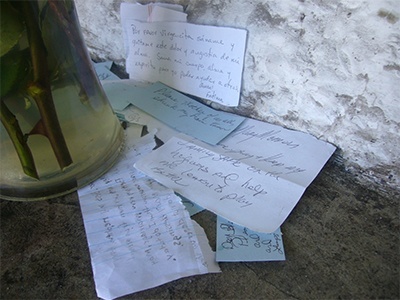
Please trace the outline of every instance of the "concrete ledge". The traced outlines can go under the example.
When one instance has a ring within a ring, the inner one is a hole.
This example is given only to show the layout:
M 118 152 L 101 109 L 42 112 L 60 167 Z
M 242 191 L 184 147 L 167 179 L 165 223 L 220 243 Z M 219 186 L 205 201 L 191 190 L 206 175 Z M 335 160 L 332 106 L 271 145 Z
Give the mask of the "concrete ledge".
M 245 263 L 221 263 L 222 273 L 184 278 L 153 289 L 126 296 L 120 299 L 349 299 L 370 299 L 374 298 L 399 299 L 399 233 L 400 223 L 398 215 L 400 195 L 395 191 L 380 193 L 358 184 L 356 180 L 331 161 L 307 190 L 297 206 L 282 227 L 287 260 L 283 262 Z M 52 200 L 32 203 L 0 201 L 1 221 L 1 299 L 97 299 L 92 273 L 89 254 L 77 194 L 70 195 Z M 205 229 L 211 244 L 215 249 L 215 214 L 204 212 L 194 217 Z

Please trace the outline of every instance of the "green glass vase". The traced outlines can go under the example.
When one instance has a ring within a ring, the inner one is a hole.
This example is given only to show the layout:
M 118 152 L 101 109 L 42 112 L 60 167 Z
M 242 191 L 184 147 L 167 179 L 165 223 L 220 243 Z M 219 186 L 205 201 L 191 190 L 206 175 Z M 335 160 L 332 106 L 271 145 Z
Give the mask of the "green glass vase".
M 63 195 L 91 182 L 107 171 L 116 160 L 123 144 L 123 130 L 106 97 L 93 67 L 82 36 L 74 4 L 71 0 L 33 0 L 29 1 L 0 1 L 1 16 L 0 55 L 1 76 L 0 175 L 0 198 L 10 200 L 41 200 Z

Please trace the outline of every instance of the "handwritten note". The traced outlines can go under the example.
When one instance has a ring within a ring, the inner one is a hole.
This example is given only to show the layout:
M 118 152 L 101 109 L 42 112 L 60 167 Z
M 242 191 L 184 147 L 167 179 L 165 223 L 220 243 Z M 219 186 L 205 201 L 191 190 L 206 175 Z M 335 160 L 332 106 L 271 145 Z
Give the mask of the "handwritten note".
M 216 272 L 220 269 L 211 259 L 211 249 L 203 256 L 205 241 L 199 244 L 198 236 L 187 212 L 180 200 L 173 192 L 133 168 L 133 163 L 142 155 L 154 147 L 154 136 L 148 135 L 134 143 L 128 139 L 124 155 L 112 169 L 98 180 L 78 191 L 91 258 L 97 293 L 100 298 L 111 299 L 159 285 L 186 276 L 211 272 Z M 204 232 L 200 232 L 200 237 L 204 238 Z
M 151 82 L 160 81 L 180 91 L 217 102 L 226 106 L 237 106 L 239 102 L 244 55 L 247 31 L 239 29 L 198 25 L 179 22 L 160 22 L 148 23 L 131 20 L 124 24 L 125 30 L 128 36 L 128 46 L 129 50 L 126 63 L 127 71 L 131 79 Z
M 242 124 L 225 139 L 215 146 L 211 146 L 197 141 L 192 141 L 195 143 L 245 164 L 249 165 L 249 169 L 253 172 L 257 174 L 272 178 L 276 181 L 285 180 L 295 183 L 305 188 L 311 183 L 334 152 L 336 147 L 329 143 L 319 140 L 312 135 L 297 131 L 285 129 L 283 127 L 252 119 L 246 118 Z
M 283 244 L 282 234 L 279 227 L 274 233 L 259 233 L 242 226 L 237 225 L 232 222 L 218 216 L 217 219 L 217 245 L 216 250 L 217 254 L 216 258 L 218 262 L 239 261 L 280 261 L 285 260 L 285 254 Z
M 219 215 L 238 224 L 259 232 L 273 232 L 281 225 L 298 201 L 304 191 L 303 187 L 285 180 L 279 180 L 256 172 L 247 165 L 228 156 L 222 155 L 178 138 L 172 138 L 162 146 L 137 162 L 135 167 L 176 192 L 205 208 L 210 210 Z
M 155 83 L 148 87 L 144 88 L 133 85 L 129 85 L 129 81 L 121 81 L 122 88 L 121 92 L 122 102 L 127 101 L 132 104 L 165 123 L 174 129 L 196 138 L 210 144 L 215 144 L 219 142 L 235 129 L 245 118 L 240 116 L 225 112 L 215 110 L 188 97 L 178 92 L 159 82 Z M 110 90 L 106 88 L 108 94 Z

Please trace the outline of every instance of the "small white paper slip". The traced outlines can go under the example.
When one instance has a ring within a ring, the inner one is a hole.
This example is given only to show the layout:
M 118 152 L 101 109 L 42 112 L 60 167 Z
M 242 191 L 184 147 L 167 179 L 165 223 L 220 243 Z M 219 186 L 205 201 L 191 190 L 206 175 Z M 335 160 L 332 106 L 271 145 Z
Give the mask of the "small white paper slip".
M 175 4 L 159 3 L 151 3 L 146 5 L 142 5 L 137 3 L 128 3 L 122 2 L 120 6 L 120 14 L 123 33 L 124 42 L 126 54 L 128 54 L 129 49 L 128 42 L 128 36 L 127 29 L 129 32 L 129 27 L 124 25 L 130 20 L 135 20 L 147 22 L 173 21 L 180 22 L 186 22 L 187 18 L 187 14 L 183 12 L 183 6 Z
M 121 22 L 123 25 L 129 20 L 136 20 L 150 22 L 171 21 L 175 21 L 186 22 L 187 18 L 187 14 L 183 12 L 183 8 L 181 5 L 161 3 L 150 3 L 146 5 L 142 5 L 137 3 L 127 3 L 123 2 L 120 6 L 120 10 Z
M 283 244 L 282 235 L 279 227 L 274 233 L 261 233 L 253 231 L 245 227 L 238 225 L 219 216 L 217 216 L 217 230 L 216 261 L 221 262 L 248 261 L 281 261 L 285 260 L 285 254 Z
M 125 121 L 132 123 L 140 124 L 147 127 L 148 131 L 156 130 L 157 132 L 156 136 L 162 141 L 166 141 L 172 137 L 180 134 L 180 132 L 168 126 L 164 123 L 155 118 L 149 114 L 141 110 L 133 105 L 129 105 L 129 106 L 122 110 L 116 112 L 123 115 Z
M 137 162 L 134 167 L 183 196 L 205 208 L 229 220 L 258 232 L 270 233 L 275 231 L 284 221 L 297 203 L 306 188 L 285 180 L 280 180 L 253 172 L 248 165 L 224 155 L 212 151 L 178 138 L 172 138 L 162 146 Z
M 81 208 L 89 247 L 97 294 L 100 298 L 111 299 L 160 285 L 179 278 L 193 275 L 220 271 L 215 262 L 215 257 L 210 248 L 204 256 L 202 250 L 208 242 L 201 241 L 199 246 L 198 237 L 188 213 L 178 197 L 170 190 L 149 178 L 145 177 L 132 167 L 135 159 L 152 148 L 154 142 L 146 136 L 135 143 L 128 140 L 126 150 L 121 160 L 103 177 L 91 184 L 78 191 Z M 204 234 L 200 232 L 199 239 L 205 239 Z
M 101 81 L 112 80 L 120 80 L 120 79 L 117 75 L 110 71 L 113 63 L 112 61 L 107 61 L 105 62 L 97 63 L 93 63 L 96 73 L 98 77 Z
M 200 25 L 178 22 L 159 22 L 149 23 L 131 20 L 125 23 L 125 30 L 127 34 L 129 51 L 126 62 L 126 68 L 131 79 L 148 82 L 155 82 L 159 81 L 182 92 L 208 99 L 226 106 L 235 106 L 239 104 L 247 32 L 242 29 Z
M 217 273 L 221 272 L 219 265 L 216 261 L 216 254 L 211 248 L 209 244 L 208 239 L 203 228 L 199 225 L 196 221 L 192 220 L 192 224 L 200 246 L 202 254 L 204 258 L 203 260 L 203 264 L 207 265 L 208 272 L 211 273 Z

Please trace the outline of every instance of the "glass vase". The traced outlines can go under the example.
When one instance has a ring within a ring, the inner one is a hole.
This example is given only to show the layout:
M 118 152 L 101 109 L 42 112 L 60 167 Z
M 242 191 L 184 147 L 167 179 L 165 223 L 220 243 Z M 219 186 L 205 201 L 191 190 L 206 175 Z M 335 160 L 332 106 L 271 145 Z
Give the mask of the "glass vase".
M 0 60 L 1 70 L 0 183 L 0 198 L 10 200 L 41 200 L 63 195 L 91 182 L 107 171 L 117 159 L 123 143 L 123 130 L 106 97 L 93 67 L 83 39 L 73 1 L 69 0 L 57 0 L 5 1 L 1 0 L 1 8 L 1 56 Z

